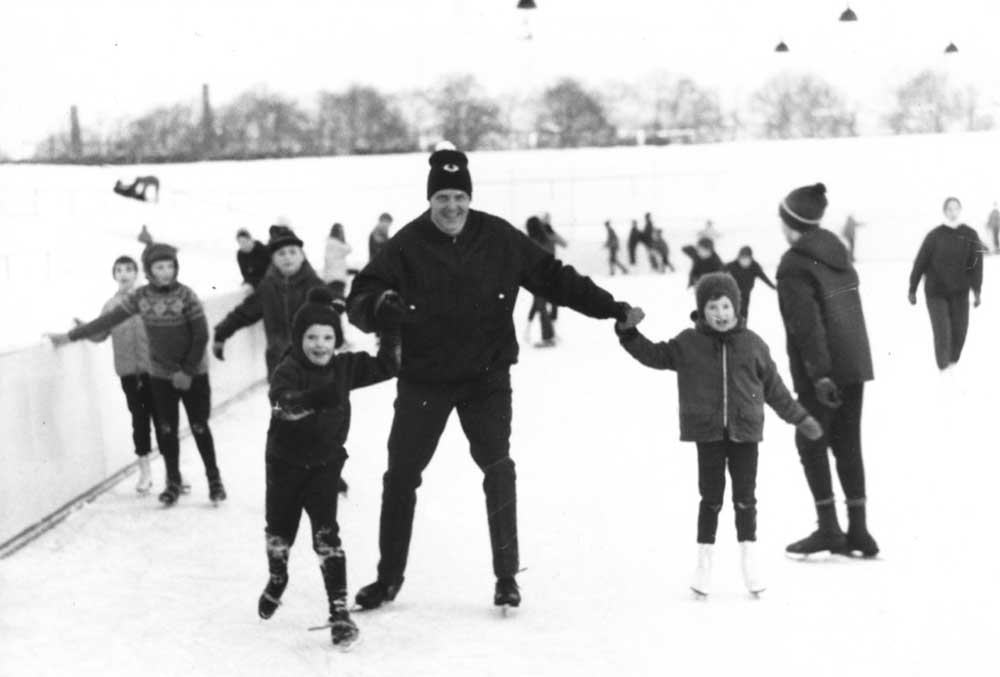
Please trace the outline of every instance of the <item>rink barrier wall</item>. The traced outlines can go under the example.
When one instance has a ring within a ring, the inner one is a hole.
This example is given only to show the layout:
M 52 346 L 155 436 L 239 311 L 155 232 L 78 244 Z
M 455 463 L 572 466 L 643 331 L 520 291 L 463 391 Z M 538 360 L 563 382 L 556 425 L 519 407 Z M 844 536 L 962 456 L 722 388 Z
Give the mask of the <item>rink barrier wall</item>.
M 46 342 L 0 355 L 0 373 L 4 379 L 0 393 L 0 463 L 5 470 L 0 475 L 0 558 L 5 557 L 61 521 L 78 507 L 89 502 L 134 471 L 136 459 L 131 438 L 131 420 L 118 377 L 114 371 L 110 339 L 98 344 L 84 340 L 56 349 Z M 266 343 L 261 323 L 237 332 L 226 344 L 224 362 L 209 356 L 213 413 L 266 379 L 264 352 Z M 203 298 L 210 328 L 214 325 L 244 297 L 241 291 Z M 225 440 L 217 440 L 221 466 L 225 468 Z M 187 435 L 186 418 L 182 415 L 182 435 Z

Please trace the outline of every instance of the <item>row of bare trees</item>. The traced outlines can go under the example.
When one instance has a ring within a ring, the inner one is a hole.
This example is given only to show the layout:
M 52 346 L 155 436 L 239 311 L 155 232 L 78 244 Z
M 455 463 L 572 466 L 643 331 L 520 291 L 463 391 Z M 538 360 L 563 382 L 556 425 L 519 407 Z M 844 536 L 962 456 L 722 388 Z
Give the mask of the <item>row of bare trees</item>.
M 598 92 L 571 78 L 562 78 L 536 96 L 489 97 L 472 75 L 451 76 L 431 90 L 388 94 L 360 84 L 339 92 L 319 91 L 311 110 L 290 98 L 262 88 L 245 92 L 215 111 L 205 85 L 200 106 L 182 104 L 160 107 L 101 134 L 80 125 L 77 109 L 73 107 L 69 132 L 52 135 L 38 145 L 35 160 L 58 162 L 145 162 L 406 152 L 424 148 L 440 139 L 448 139 L 465 150 L 534 147 L 559 148 L 637 143 L 710 142 L 749 136 L 776 139 L 857 136 L 859 111 L 837 89 L 813 75 L 783 75 L 773 78 L 753 93 L 743 112 L 724 109 L 718 94 L 689 79 L 660 74 L 636 84 L 615 83 Z M 944 75 L 925 70 L 896 89 L 893 108 L 883 119 L 886 128 L 896 134 L 989 129 L 995 124 L 977 89 L 953 87 Z

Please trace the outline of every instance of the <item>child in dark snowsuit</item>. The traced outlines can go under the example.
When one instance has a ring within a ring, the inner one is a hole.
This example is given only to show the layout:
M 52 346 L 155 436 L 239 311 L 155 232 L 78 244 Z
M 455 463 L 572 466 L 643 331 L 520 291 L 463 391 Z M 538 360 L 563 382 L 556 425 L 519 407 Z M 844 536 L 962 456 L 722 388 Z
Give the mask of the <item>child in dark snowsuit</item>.
M 357 638 L 357 628 L 347 612 L 346 563 L 337 525 L 337 485 L 347 454 L 344 446 L 350 426 L 350 390 L 392 379 L 400 370 L 398 330 L 382 332 L 377 358 L 361 352 L 334 353 L 336 323 L 343 304 L 335 305 L 330 289 L 322 287 L 310 290 L 307 303 L 296 313 L 292 326 L 292 344 L 272 376 L 269 395 L 273 408 L 266 449 L 266 544 L 270 577 L 258 604 L 259 615 L 266 620 L 274 614 L 288 581 L 288 553 L 295 539 L 303 509 L 312 523 L 313 548 L 319 557 L 323 580 L 328 596 L 332 643 L 346 648 Z
M 725 266 L 725 271 L 734 277 L 740 290 L 742 301 L 740 312 L 741 316 L 744 320 L 748 320 L 748 311 L 750 303 L 751 293 L 755 285 L 756 279 L 761 279 L 770 289 L 776 289 L 775 285 L 766 274 L 760 265 L 753 257 L 752 249 L 747 245 L 740 249 L 738 258 Z
M 986 249 L 975 230 L 960 221 L 961 205 L 957 198 L 948 197 L 943 207 L 947 222 L 930 231 L 923 242 L 912 267 L 909 286 L 909 302 L 915 305 L 917 287 L 923 277 L 926 303 L 931 322 L 937 366 L 943 371 L 956 365 L 961 357 L 969 325 L 969 295 L 972 291 L 974 307 L 980 306 L 983 277 L 983 256 Z
M 689 288 L 694 287 L 702 276 L 709 273 L 723 271 L 724 265 L 714 248 L 714 242 L 708 238 L 700 238 L 695 246 L 688 245 L 682 248 L 682 252 L 692 259 L 692 267 L 689 274 Z
M 637 360 L 650 368 L 677 370 L 680 416 L 681 440 L 697 443 L 698 455 L 700 501 L 697 536 L 699 547 L 697 568 L 691 588 L 699 595 L 708 594 L 713 547 L 724 494 L 726 464 L 732 479 L 737 537 L 741 545 L 743 580 L 752 595 L 765 589 L 756 570 L 754 551 L 756 536 L 755 486 L 759 443 L 762 439 L 765 401 L 784 421 L 796 425 L 799 431 L 815 440 L 823 434 L 819 425 L 793 397 L 783 383 L 765 342 L 745 326 L 737 311 L 740 306 L 740 293 L 735 280 L 726 273 L 709 273 L 701 278 L 696 287 L 697 311 L 692 315 L 697 327 L 685 330 L 668 342 L 652 343 L 628 322 L 615 324 L 622 346 Z
M 209 487 L 209 497 L 214 502 L 225 500 L 226 494 L 217 464 L 214 441 L 208 422 L 211 411 L 211 390 L 209 380 L 207 355 L 208 329 L 203 307 L 193 290 L 177 281 L 178 269 L 177 249 L 167 244 L 153 242 L 142 253 L 142 264 L 150 283 L 136 289 L 118 301 L 114 307 L 91 322 L 78 326 L 67 334 L 51 334 L 50 339 L 58 346 L 68 342 L 100 335 L 136 315 L 141 315 L 148 336 L 151 368 L 150 388 L 160 433 L 159 442 L 166 469 L 166 487 L 158 499 L 166 506 L 174 505 L 181 493 L 183 484 L 179 463 L 179 405 L 183 402 L 193 436 L 204 465 Z

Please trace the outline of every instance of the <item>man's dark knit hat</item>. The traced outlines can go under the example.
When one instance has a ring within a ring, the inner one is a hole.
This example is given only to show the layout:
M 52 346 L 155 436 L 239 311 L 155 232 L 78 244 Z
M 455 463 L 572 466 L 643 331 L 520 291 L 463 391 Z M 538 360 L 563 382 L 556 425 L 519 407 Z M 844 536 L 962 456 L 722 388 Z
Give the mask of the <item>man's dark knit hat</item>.
M 738 253 L 738 257 L 744 257 L 744 256 L 752 258 L 753 254 L 752 248 L 749 246 L 744 246 L 740 248 Z
M 236 233 L 236 238 L 244 237 L 250 239 L 251 235 L 249 231 L 245 228 L 239 228 Z
M 725 296 L 729 298 L 736 312 L 740 312 L 741 304 L 741 296 L 737 281 L 728 273 L 717 272 L 706 274 L 699 279 L 696 288 L 697 313 L 703 315 L 706 304 L 711 300 Z
M 142 261 L 143 269 L 147 276 L 151 276 L 151 268 L 153 264 L 159 261 L 168 260 L 174 261 L 175 269 L 179 269 L 179 267 L 176 248 L 168 244 L 160 242 L 156 242 L 147 246 L 142 253 Z
M 711 238 L 707 237 L 702 237 L 697 240 L 696 246 L 704 248 L 714 253 L 714 242 Z
M 307 329 L 313 325 L 327 325 L 335 328 L 339 323 L 339 315 L 344 311 L 344 300 L 335 298 L 330 289 L 324 286 L 312 288 L 307 294 L 306 301 L 295 314 L 292 323 L 292 349 L 297 355 L 302 355 L 302 340 Z
M 825 185 L 820 183 L 809 186 L 799 187 L 790 192 L 779 205 L 778 213 L 783 222 L 792 229 L 801 232 L 818 228 L 822 219 L 828 204 Z
M 297 237 L 290 227 L 283 225 L 271 225 L 269 231 L 269 240 L 267 246 L 270 253 L 273 254 L 278 250 L 285 246 L 294 245 L 301 247 L 303 246 L 303 241 Z
M 472 182 L 468 167 L 468 157 L 463 153 L 453 149 L 444 149 L 433 152 L 429 158 L 430 168 L 427 181 L 427 198 L 429 199 L 440 190 L 453 189 L 464 191 L 471 199 L 472 193 Z
M 132 266 L 134 270 L 138 271 L 138 265 L 136 261 L 130 256 L 126 255 L 122 255 L 117 257 L 113 263 L 112 270 L 112 276 L 114 277 L 115 270 L 118 266 L 123 264 L 127 264 Z

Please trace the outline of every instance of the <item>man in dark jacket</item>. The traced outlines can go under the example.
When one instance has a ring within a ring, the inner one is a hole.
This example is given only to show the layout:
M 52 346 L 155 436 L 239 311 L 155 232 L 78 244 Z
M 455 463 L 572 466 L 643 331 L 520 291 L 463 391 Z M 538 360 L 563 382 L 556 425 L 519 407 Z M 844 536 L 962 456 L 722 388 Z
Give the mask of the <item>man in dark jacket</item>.
M 858 277 L 848 252 L 836 235 L 819 227 L 827 202 L 823 183 L 795 189 L 780 203 L 778 210 L 790 248 L 783 256 L 776 274 L 780 309 L 786 330 L 791 376 L 801 403 L 819 421 L 826 434 L 816 442 L 797 434 L 796 443 L 817 511 L 819 527 L 813 534 L 788 546 L 787 551 L 798 555 L 824 551 L 847 554 L 859 551 L 866 556 L 876 556 L 879 547 L 866 529 L 866 496 L 860 432 L 864 383 L 873 379 L 872 359 L 858 286 Z M 827 448 L 832 450 L 848 507 L 849 525 L 846 537 L 837 520 Z
M 252 294 L 246 298 L 215 327 L 212 351 L 217 359 L 224 359 L 224 343 L 237 331 L 263 319 L 267 344 L 265 352 L 268 379 L 292 342 L 291 324 L 295 313 L 305 302 L 310 289 L 324 285 L 302 252 L 302 242 L 288 226 L 276 225 L 270 227 L 270 237 L 268 246 L 273 264 Z
M 253 239 L 248 230 L 240 228 L 235 235 L 238 244 L 237 261 L 244 284 L 248 285 L 251 290 L 256 288 L 265 275 L 271 263 L 271 254 L 267 247 L 259 241 Z
M 442 148 L 431 155 L 427 187 L 429 209 L 393 236 L 380 256 L 368 264 L 355 279 L 347 302 L 350 319 L 361 330 L 370 333 L 401 319 L 402 358 L 394 418 L 388 442 L 389 462 L 384 478 L 379 541 L 381 557 L 376 581 L 357 592 L 357 603 L 364 608 L 374 608 L 395 598 L 403 581 L 420 478 L 432 457 L 451 411 L 456 408 L 474 460 L 482 470 L 496 585 L 494 603 L 499 606 L 517 606 L 521 600 L 515 577 L 519 567 L 516 515 L 515 465 L 510 456 L 511 406 L 510 366 L 517 361 L 518 349 L 512 315 L 520 287 L 597 319 L 628 318 L 630 307 L 565 265 L 503 219 L 469 208 L 473 187 L 464 152 Z
M 753 252 L 750 246 L 743 246 L 740 250 L 737 259 L 725 265 L 724 270 L 734 277 L 738 285 L 741 294 L 742 302 L 740 310 L 740 316 L 747 321 L 751 295 L 757 279 L 761 279 L 770 289 L 776 289 L 776 287 L 753 256 Z
M 694 246 L 689 245 L 682 247 L 682 252 L 692 259 L 692 265 L 689 275 L 689 288 L 695 287 L 698 281 L 702 276 L 710 273 L 719 272 L 725 268 L 721 259 L 715 251 L 713 240 L 702 236 Z

